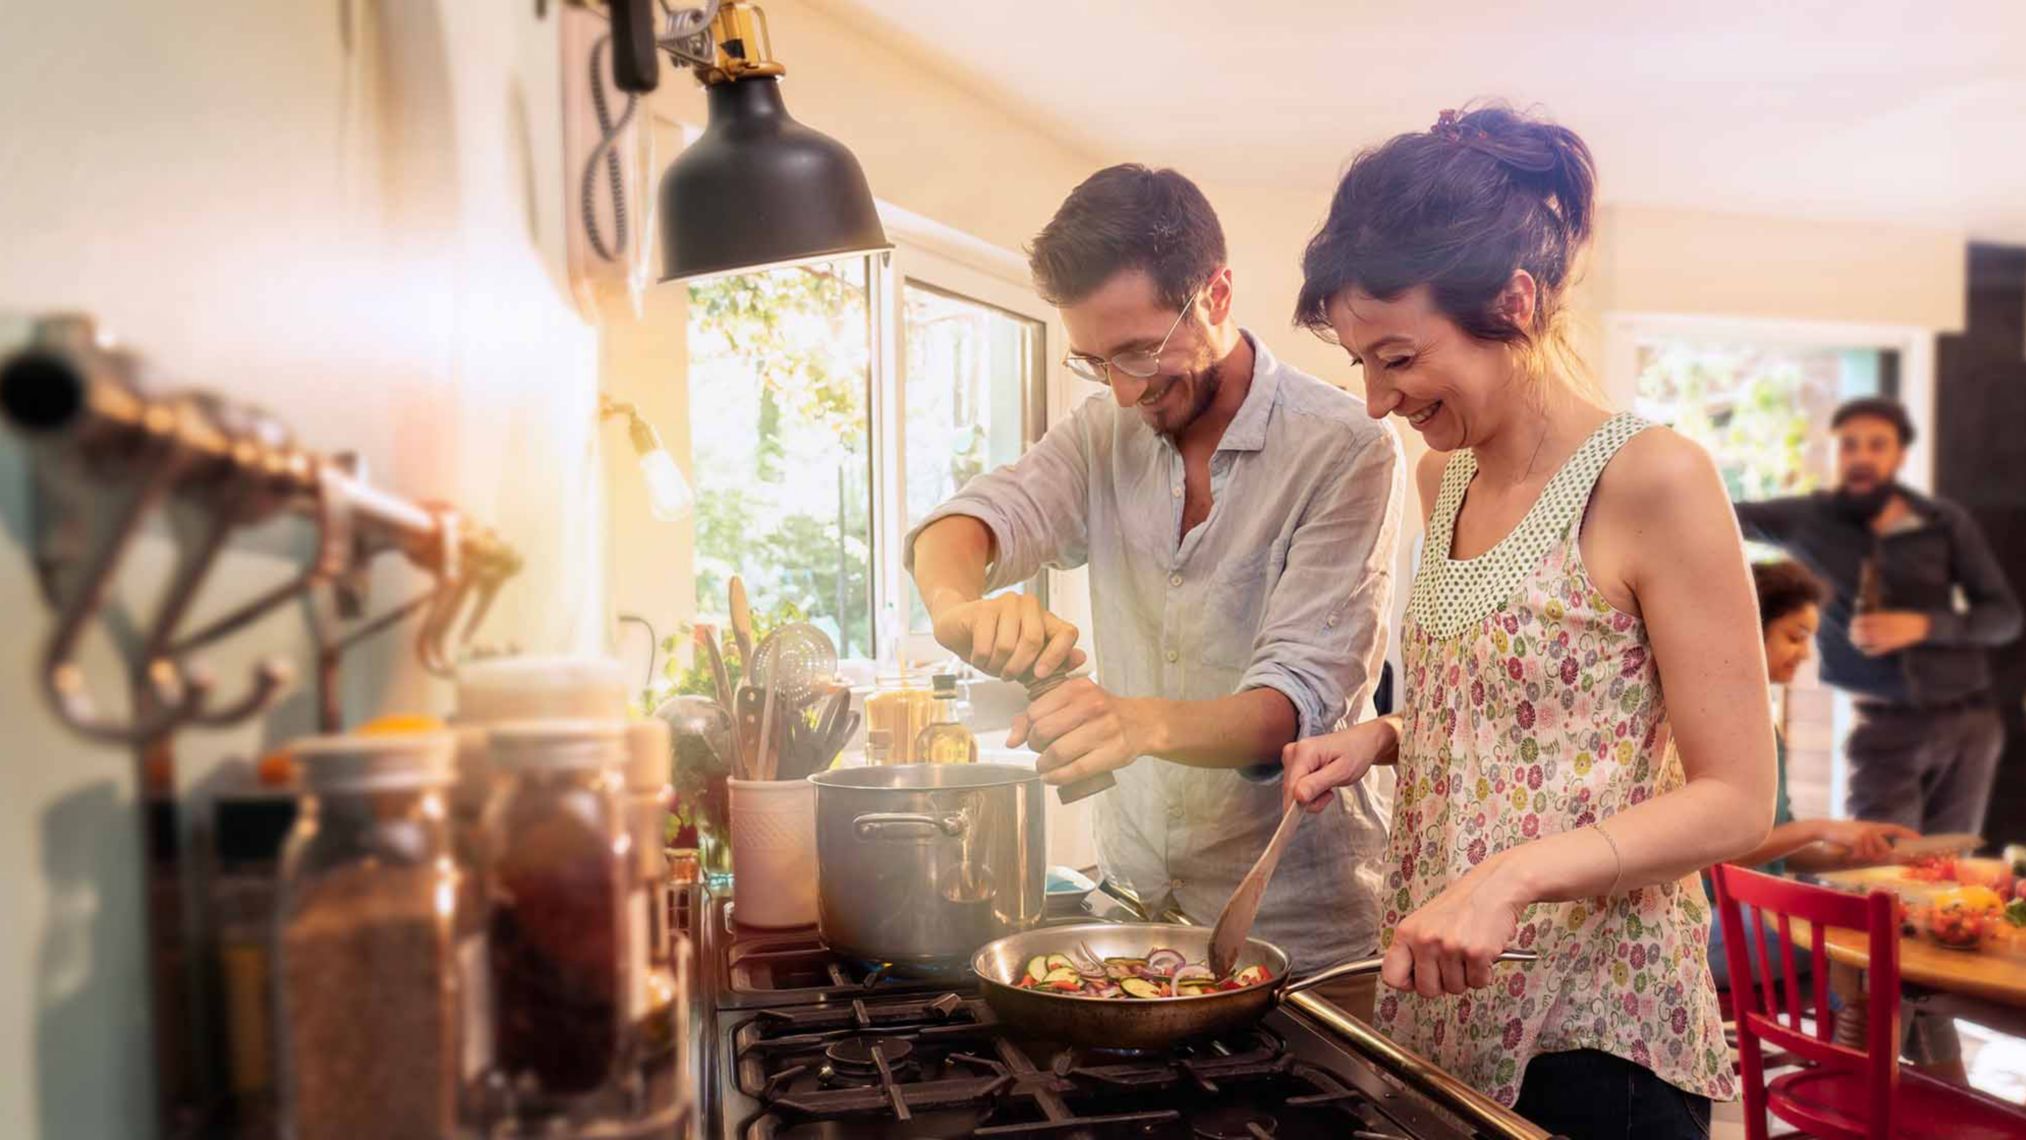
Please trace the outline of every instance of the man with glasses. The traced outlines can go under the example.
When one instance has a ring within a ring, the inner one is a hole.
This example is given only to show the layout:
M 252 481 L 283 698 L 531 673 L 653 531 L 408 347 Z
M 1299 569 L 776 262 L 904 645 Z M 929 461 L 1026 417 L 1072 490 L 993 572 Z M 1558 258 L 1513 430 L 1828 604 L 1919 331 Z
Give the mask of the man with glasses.
M 1097 674 L 1062 683 L 1031 703 L 1009 742 L 1034 748 L 1046 780 L 1061 785 L 1112 771 L 1118 784 L 1096 800 L 1096 839 L 1105 873 L 1155 906 L 1174 905 L 1196 922 L 1211 922 L 1272 835 L 1281 815 L 1277 762 L 1284 745 L 1367 714 L 1382 660 L 1403 478 L 1398 440 L 1353 397 L 1281 363 L 1232 317 L 1234 283 L 1219 222 L 1200 190 L 1177 172 L 1127 165 L 1102 170 L 1076 188 L 1034 242 L 1029 257 L 1039 293 L 1059 308 L 1068 336 L 1067 368 L 1110 391 L 1085 401 L 1015 463 L 973 480 L 910 535 L 909 563 L 940 643 L 988 674 L 1030 683 L 1082 664 L 1078 630 L 1023 594 L 988 595 L 1034 576 L 1042 567 L 1090 567 Z M 1369 780 L 1345 791 L 1344 803 L 1300 827 L 1282 858 L 1254 928 L 1309 969 L 1369 953 L 1376 944 L 1386 806 Z M 1369 1015 L 1369 978 L 1338 1002 Z

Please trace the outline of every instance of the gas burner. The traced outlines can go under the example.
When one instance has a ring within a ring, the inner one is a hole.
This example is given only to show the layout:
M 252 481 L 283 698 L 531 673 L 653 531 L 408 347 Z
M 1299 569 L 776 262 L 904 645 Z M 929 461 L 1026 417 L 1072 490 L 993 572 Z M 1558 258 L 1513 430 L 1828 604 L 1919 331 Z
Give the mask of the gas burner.
M 883 1039 L 862 1037 L 853 1037 L 834 1042 L 825 1048 L 824 1053 L 834 1082 L 880 1080 L 882 1067 L 892 1076 L 911 1076 L 915 1067 L 910 1060 L 915 1048 L 908 1041 L 898 1038 Z
M 1241 1107 L 1211 1108 L 1196 1115 L 1191 1124 L 1193 1136 L 1207 1140 L 1266 1140 L 1277 1132 L 1278 1120 L 1266 1113 Z

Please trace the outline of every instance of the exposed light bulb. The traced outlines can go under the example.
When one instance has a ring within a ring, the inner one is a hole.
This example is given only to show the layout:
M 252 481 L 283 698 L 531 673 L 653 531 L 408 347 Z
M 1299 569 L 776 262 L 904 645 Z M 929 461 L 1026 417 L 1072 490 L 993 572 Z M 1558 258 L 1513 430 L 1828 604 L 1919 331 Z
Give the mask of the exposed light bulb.
M 648 494 L 651 514 L 658 522 L 675 523 L 689 516 L 694 505 L 694 494 L 682 471 L 666 450 L 657 448 L 639 455 L 639 464 Z

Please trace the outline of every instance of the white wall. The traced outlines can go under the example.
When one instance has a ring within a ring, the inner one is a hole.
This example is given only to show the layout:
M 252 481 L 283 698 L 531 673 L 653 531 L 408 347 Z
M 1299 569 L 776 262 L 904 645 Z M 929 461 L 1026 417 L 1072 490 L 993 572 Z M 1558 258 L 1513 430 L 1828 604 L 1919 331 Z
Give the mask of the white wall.
M 266 404 L 315 448 L 362 450 L 379 483 L 408 496 L 447 499 L 502 530 L 530 559 L 486 631 L 536 649 L 583 649 L 598 645 L 604 620 L 593 424 L 597 347 L 557 281 L 562 211 L 554 20 L 538 26 L 533 5 L 467 0 L 168 3 L 116 0 L 102 4 L 0 4 L 0 107 L 0 312 L 90 311 L 172 377 Z M 34 699 L 33 663 L 46 622 L 17 536 L 25 498 L 19 451 L 0 443 L 0 500 L 10 533 L 0 548 L 0 607 L 11 627 L 0 653 L 0 938 L 0 1135 L 93 1140 L 148 1136 L 151 1118 L 134 778 L 121 753 L 78 743 Z M 421 676 L 398 637 L 357 658 L 347 682 L 347 712 L 357 719 L 391 708 L 441 710 L 446 691 Z M 227 753 L 246 754 L 310 726 L 306 697 L 299 693 L 260 725 L 183 737 L 179 783 L 190 787 Z M 209 657 L 231 689 L 258 651 L 305 661 L 298 619 L 286 612 Z M 207 609 L 283 573 L 272 553 L 234 554 Z M 404 595 L 413 581 L 394 571 L 379 583 L 382 602 Z M 111 691 L 116 679 L 100 655 L 92 679 Z

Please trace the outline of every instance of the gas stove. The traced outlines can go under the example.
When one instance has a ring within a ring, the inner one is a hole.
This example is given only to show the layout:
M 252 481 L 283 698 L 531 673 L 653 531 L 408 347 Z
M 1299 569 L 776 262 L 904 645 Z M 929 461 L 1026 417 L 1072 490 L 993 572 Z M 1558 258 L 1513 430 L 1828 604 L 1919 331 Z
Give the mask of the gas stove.
M 1385 1040 L 1313 1000 L 1273 1012 L 1255 1028 L 1217 1040 L 1184 1043 L 1156 1052 L 1109 1052 L 1023 1038 L 1001 1024 L 972 981 L 907 978 L 829 954 L 814 931 L 756 932 L 738 929 L 725 901 L 697 893 L 677 919 L 688 923 L 699 946 L 701 1137 L 710 1140 L 830 1140 L 935 1137 L 1217 1138 L 1295 1140 L 1307 1138 L 1483 1140 L 1543 1135 L 1520 1121 L 1464 1091 L 1448 1097 L 1387 1068 L 1359 1045 L 1397 1053 Z M 1098 917 L 1124 917 L 1097 903 Z M 1091 921 L 1088 910 L 1063 920 Z

